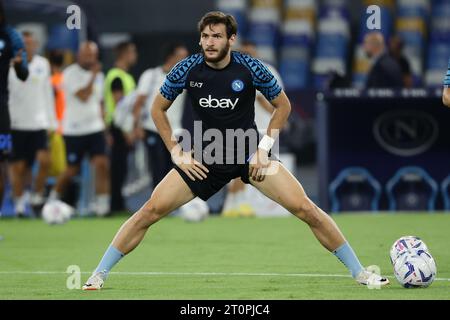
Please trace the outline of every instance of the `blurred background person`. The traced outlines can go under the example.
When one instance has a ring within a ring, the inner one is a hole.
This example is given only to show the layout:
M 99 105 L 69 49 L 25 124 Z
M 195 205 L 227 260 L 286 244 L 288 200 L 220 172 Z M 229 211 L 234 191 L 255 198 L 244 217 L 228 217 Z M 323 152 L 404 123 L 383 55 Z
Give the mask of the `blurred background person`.
M 404 43 L 402 39 L 399 35 L 393 35 L 389 40 L 389 54 L 398 64 L 400 66 L 403 83 L 403 87 L 408 88 L 412 88 L 414 83 L 413 82 L 413 78 L 410 64 L 407 58 L 403 53 Z
M 167 73 L 180 61 L 188 56 L 189 52 L 185 46 L 179 43 L 169 43 L 162 48 L 163 64 L 155 68 L 147 69 L 141 76 L 138 83 L 136 101 L 134 107 L 134 111 L 136 122 L 139 122 L 137 131 L 141 127 L 145 132 L 145 143 L 148 153 L 148 167 L 151 172 L 153 189 L 157 185 L 173 166 L 170 154 L 164 144 L 157 130 L 150 114 L 152 103 L 159 90 L 163 83 Z M 186 96 L 184 91 L 174 102 L 172 107 L 166 112 L 173 131 L 175 135 L 183 127 L 181 122 Z M 142 116 L 141 121 L 136 121 Z
M 222 214 L 229 217 L 240 216 L 253 216 L 255 211 L 250 204 L 250 197 L 253 195 L 248 191 L 253 191 L 249 185 L 249 187 L 239 178 L 233 180 L 228 184 L 228 188 L 223 207 Z M 260 133 L 264 135 L 268 127 L 274 108 L 261 92 L 257 90 L 255 101 L 255 122 Z M 240 51 L 253 57 L 258 58 L 258 54 L 256 46 L 254 43 L 248 40 L 242 40 Z M 264 62 L 267 67 L 277 80 L 281 87 L 283 87 L 283 83 L 280 75 L 274 66 L 266 62 Z
M 363 45 L 364 51 L 368 57 L 368 58 L 372 60 L 372 66 L 368 74 L 366 84 L 366 88 L 401 88 L 403 85 L 402 73 L 399 65 L 392 57 L 391 58 L 386 50 L 384 36 L 379 32 L 371 32 L 365 35 Z
M 57 129 L 50 134 L 49 145 L 51 162 L 49 172 L 49 177 L 57 177 L 65 171 L 67 165 L 66 158 L 66 153 L 63 136 L 62 135 L 62 124 L 65 108 L 65 97 L 63 87 L 64 52 L 61 50 L 51 50 L 48 55 L 51 71 L 51 81 L 54 99 L 54 107 L 57 124 Z
M 0 0 L 0 88 L 0 212 L 3 199 L 4 188 L 6 177 L 6 169 L 5 164 L 8 156 L 11 150 L 12 144 L 10 132 L 10 118 L 8 104 L 8 77 L 10 69 L 11 63 L 18 78 L 22 81 L 26 80 L 28 76 L 27 58 L 25 48 L 20 34 L 6 23 L 5 13 L 2 0 Z
M 107 215 L 110 211 L 109 178 L 109 170 L 108 159 L 106 154 L 105 124 L 103 119 L 102 104 L 104 75 L 101 71 L 101 65 L 98 59 L 98 48 L 95 43 L 89 41 L 81 44 L 79 49 L 77 62 L 66 68 L 63 73 L 63 86 L 66 98 L 65 111 L 63 122 L 63 130 L 67 156 L 67 168 L 57 181 L 55 186 L 50 195 L 49 200 L 59 199 L 70 181 L 79 173 L 81 163 L 85 155 L 89 155 L 91 163 L 95 171 L 95 207 L 93 211 L 99 216 Z
M 51 74 L 49 62 L 46 58 L 36 54 L 37 43 L 32 33 L 26 31 L 22 33 L 26 50 L 29 75 L 25 82 L 21 81 L 16 74 L 13 67 L 10 71 L 8 80 L 9 88 L 9 109 L 11 120 L 11 130 L 13 146 L 10 161 L 10 179 L 12 186 L 15 214 L 19 217 L 24 216 L 28 201 L 25 189 L 31 175 L 31 171 L 34 161 L 38 163 L 38 170 L 32 185 L 32 192 L 30 202 L 36 215 L 40 215 L 40 210 L 45 201 L 45 189 L 50 163 L 50 156 L 48 146 L 48 136 L 50 132 L 55 130 L 57 126 L 54 108 L 54 101 L 50 78 Z
M 110 158 L 110 162 L 111 178 L 110 182 L 111 198 L 111 212 L 125 211 L 125 202 L 122 193 L 122 189 L 126 179 L 128 166 L 127 162 L 128 156 L 134 142 L 133 136 L 114 125 L 112 121 L 114 111 L 118 102 L 125 96 L 129 94 L 134 90 L 136 85 L 133 77 L 129 72 L 130 68 L 136 64 L 137 60 L 137 51 L 134 43 L 127 41 L 118 44 L 115 49 L 116 59 L 113 68 L 109 70 L 105 78 L 104 99 L 106 111 L 106 122 L 109 127 L 109 132 L 112 139 Z

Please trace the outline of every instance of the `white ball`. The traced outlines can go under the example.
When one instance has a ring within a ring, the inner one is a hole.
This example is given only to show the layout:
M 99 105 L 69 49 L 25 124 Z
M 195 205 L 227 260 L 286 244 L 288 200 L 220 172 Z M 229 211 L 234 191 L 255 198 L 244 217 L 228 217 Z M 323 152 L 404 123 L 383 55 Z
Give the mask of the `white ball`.
M 42 210 L 42 216 L 45 222 L 49 224 L 62 224 L 67 222 L 71 217 L 74 213 L 74 209 L 70 206 L 62 201 L 58 200 L 54 200 L 47 202 L 44 206 Z
M 435 262 L 431 254 L 425 251 L 412 249 L 403 254 L 395 261 L 394 268 L 394 273 L 397 280 L 403 287 L 407 288 L 428 287 L 434 281 L 437 271 Z
M 197 197 L 181 207 L 181 216 L 185 221 L 190 222 L 199 222 L 203 220 L 208 216 L 209 212 L 209 208 L 208 204 L 204 201 Z
M 416 236 L 403 236 L 394 242 L 390 250 L 390 259 L 392 264 L 396 264 L 395 263 L 398 257 L 402 255 L 409 250 L 422 250 L 426 252 L 428 251 L 428 247 L 423 241 L 422 239 Z

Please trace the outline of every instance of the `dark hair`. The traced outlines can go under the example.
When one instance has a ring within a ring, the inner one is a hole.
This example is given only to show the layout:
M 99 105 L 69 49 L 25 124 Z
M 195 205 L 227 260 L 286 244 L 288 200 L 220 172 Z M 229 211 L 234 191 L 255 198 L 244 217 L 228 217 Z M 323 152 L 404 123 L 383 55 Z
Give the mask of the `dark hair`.
M 116 58 L 120 58 L 126 51 L 130 46 L 134 45 L 135 44 L 131 41 L 125 41 L 121 42 L 116 46 L 114 50 L 116 57 Z
M 186 48 L 186 46 L 180 42 L 171 42 L 163 45 L 161 49 L 161 57 L 164 63 L 165 62 L 166 62 L 169 57 L 173 55 L 178 48 Z
M 62 67 L 64 63 L 64 54 L 62 50 L 53 50 L 49 52 L 48 57 L 50 64 L 58 67 Z
M 218 11 L 209 12 L 202 17 L 198 24 L 198 30 L 201 34 L 205 27 L 212 25 L 223 24 L 226 26 L 227 38 L 229 39 L 233 34 L 237 34 L 237 29 L 238 27 L 235 18 L 231 15 Z
M 3 2 L 4 1 L 0 0 L 0 26 L 5 25 L 6 23 L 6 19 L 5 12 L 3 4 Z

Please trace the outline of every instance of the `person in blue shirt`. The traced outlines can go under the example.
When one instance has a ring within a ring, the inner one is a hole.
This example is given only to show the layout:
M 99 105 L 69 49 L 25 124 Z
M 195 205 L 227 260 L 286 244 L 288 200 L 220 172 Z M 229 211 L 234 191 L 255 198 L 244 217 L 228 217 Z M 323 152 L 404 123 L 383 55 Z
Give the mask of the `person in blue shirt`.
M 10 132 L 10 118 L 8 106 L 8 76 L 11 64 L 14 66 L 17 76 L 20 80 L 25 81 L 28 76 L 27 57 L 23 41 L 19 33 L 13 28 L 6 23 L 6 18 L 4 8 L 1 0 L 0 1 L 0 211 L 3 198 L 4 184 L 6 172 L 5 165 L 8 155 L 11 151 L 12 143 Z
M 251 184 L 265 195 L 277 202 L 307 224 L 322 245 L 344 263 L 358 283 L 380 287 L 389 283 L 388 279 L 370 272 L 361 265 L 356 255 L 331 217 L 315 205 L 307 196 L 300 183 L 279 161 L 271 158 L 271 150 L 281 128 L 286 124 L 291 108 L 289 100 L 273 75 L 261 61 L 250 56 L 230 50 L 237 38 L 237 24 L 233 16 L 216 11 L 208 13 L 200 20 L 199 25 L 201 53 L 192 55 L 179 62 L 169 73 L 152 106 L 152 116 L 161 137 L 172 156 L 174 167 L 157 186 L 149 199 L 120 229 L 92 275 L 83 286 L 84 290 L 100 290 L 110 270 L 125 255 L 135 249 L 142 240 L 149 227 L 168 214 L 196 197 L 206 200 L 235 178 L 241 178 L 246 184 Z M 185 150 L 174 137 L 166 113 L 176 98 L 183 90 L 187 91 L 197 120 L 194 124 L 193 147 L 181 140 Z M 256 90 L 260 91 L 275 108 L 266 133 L 260 140 L 254 120 Z

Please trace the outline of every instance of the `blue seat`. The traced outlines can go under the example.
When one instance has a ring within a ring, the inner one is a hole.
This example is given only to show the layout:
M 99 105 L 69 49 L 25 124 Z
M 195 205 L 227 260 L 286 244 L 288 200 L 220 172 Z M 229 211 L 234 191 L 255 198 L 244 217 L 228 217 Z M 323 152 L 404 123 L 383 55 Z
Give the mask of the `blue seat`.
M 319 13 L 319 17 L 320 19 L 327 18 L 331 18 L 340 17 L 346 20 L 350 21 L 350 14 L 348 8 L 344 5 L 342 6 L 325 6 L 320 9 Z
M 438 185 L 430 175 L 422 168 L 414 166 L 408 166 L 398 170 L 390 180 L 386 183 L 386 190 L 389 202 L 389 210 L 393 211 L 398 210 L 423 210 L 434 211 L 438 192 Z
M 253 22 L 249 24 L 248 31 L 248 38 L 258 46 L 276 46 L 278 39 L 278 29 L 277 25 L 270 23 Z
M 318 37 L 318 42 L 316 52 L 316 58 L 339 58 L 346 59 L 348 52 L 348 40 L 345 36 L 337 34 L 327 34 L 321 33 Z
M 442 181 L 441 188 L 442 197 L 444 202 L 444 208 L 445 210 L 450 212 L 450 175 Z
M 285 84 L 285 89 L 288 90 L 302 89 L 308 87 L 309 83 L 310 66 L 309 62 L 305 59 L 293 60 L 295 59 L 285 59 L 280 62 L 279 70 L 282 78 Z
M 282 34 L 281 35 L 281 43 L 283 47 L 294 46 L 310 46 L 313 42 L 314 40 L 309 36 L 305 34 L 296 34 L 284 33 Z
M 427 68 L 430 69 L 441 70 L 445 70 L 448 64 L 448 59 L 450 56 L 450 46 L 446 44 L 434 42 L 430 44 L 429 48 L 427 64 Z
M 450 3 L 446 0 L 442 0 L 441 2 L 437 1 L 433 1 L 432 7 L 432 11 L 431 13 L 432 19 L 441 17 L 446 18 L 448 18 L 450 15 Z
M 331 203 L 331 212 L 348 211 L 377 211 L 379 207 L 379 202 L 381 195 L 381 188 L 380 184 L 370 173 L 367 169 L 360 167 L 350 167 L 341 171 L 329 186 L 329 195 Z
M 428 14 L 426 7 L 418 5 L 408 4 L 410 5 L 403 5 L 397 6 L 397 16 L 400 17 L 405 18 L 405 17 L 409 18 L 418 17 L 425 19 L 427 18 Z
M 398 31 L 398 35 L 401 37 L 407 47 L 408 46 L 423 48 L 424 44 L 425 44 L 425 40 L 422 34 L 418 31 L 414 31 L 410 30 L 406 31 L 407 30 L 400 30 L 402 31 Z

